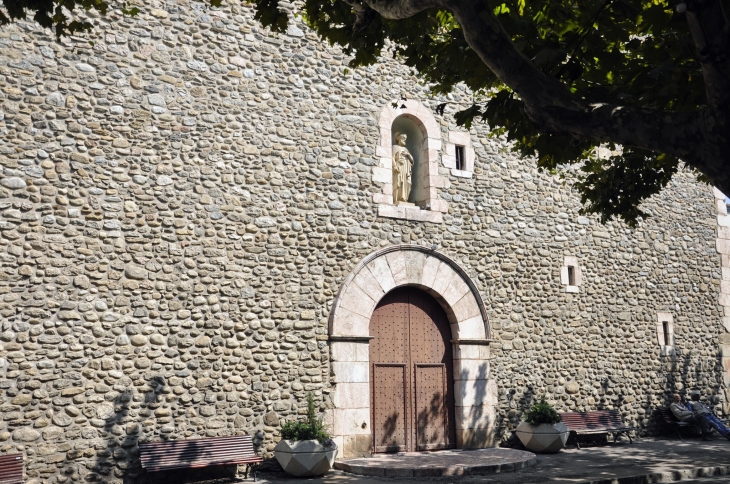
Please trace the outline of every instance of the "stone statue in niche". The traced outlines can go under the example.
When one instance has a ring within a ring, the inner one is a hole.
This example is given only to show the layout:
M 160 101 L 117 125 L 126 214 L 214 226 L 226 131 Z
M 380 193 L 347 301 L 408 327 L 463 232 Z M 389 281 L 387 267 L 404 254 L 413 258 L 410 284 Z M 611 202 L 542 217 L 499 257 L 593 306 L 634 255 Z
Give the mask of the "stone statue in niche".
M 393 184 L 393 204 L 408 203 L 412 185 L 412 171 L 414 160 L 412 156 L 406 147 L 407 134 L 401 133 L 396 133 L 395 138 L 396 143 L 392 148 L 392 152 L 393 172 L 392 176 Z

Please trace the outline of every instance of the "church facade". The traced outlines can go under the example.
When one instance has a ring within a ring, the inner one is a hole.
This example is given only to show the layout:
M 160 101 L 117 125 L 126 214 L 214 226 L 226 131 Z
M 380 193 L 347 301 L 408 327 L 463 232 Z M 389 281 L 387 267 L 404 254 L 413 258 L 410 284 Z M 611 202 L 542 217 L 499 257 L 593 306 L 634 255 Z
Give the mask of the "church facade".
M 645 435 L 659 432 L 654 414 L 672 393 L 699 390 L 718 412 L 730 412 L 730 261 L 730 226 L 723 195 L 682 172 L 661 194 L 644 205 L 650 216 L 635 229 L 580 214 L 580 197 L 558 178 L 515 156 L 504 141 L 479 124 L 467 131 L 434 111 L 438 102 L 407 68 L 388 58 L 368 68 L 347 69 L 348 56 L 322 43 L 299 22 L 280 35 L 262 30 L 249 8 L 231 4 L 215 10 L 182 0 L 146 3 L 133 19 L 114 12 L 94 20 L 96 33 L 55 42 L 52 34 L 26 22 L 0 31 L 0 449 L 26 454 L 26 476 L 39 482 L 134 482 L 140 474 L 137 442 L 249 433 L 263 454 L 271 453 L 284 421 L 304 416 L 310 391 L 344 458 L 381 452 L 488 447 L 506 440 L 530 405 L 543 394 L 559 410 L 616 409 Z M 466 104 L 469 94 L 459 90 L 448 101 Z

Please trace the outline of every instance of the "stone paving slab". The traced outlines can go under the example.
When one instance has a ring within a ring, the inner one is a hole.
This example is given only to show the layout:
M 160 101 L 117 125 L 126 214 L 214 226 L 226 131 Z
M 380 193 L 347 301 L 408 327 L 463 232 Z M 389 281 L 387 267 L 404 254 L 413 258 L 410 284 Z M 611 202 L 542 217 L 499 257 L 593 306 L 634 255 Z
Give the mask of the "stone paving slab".
M 537 461 L 535 453 L 518 450 L 499 448 L 472 450 L 471 451 L 457 450 L 412 453 L 382 454 L 369 458 L 354 459 L 335 462 L 335 468 L 355 475 L 389 477 L 434 477 L 445 476 L 482 475 L 516 471 L 534 465 Z
M 689 440 L 685 441 L 644 439 L 633 444 L 621 442 L 608 445 L 565 449 L 556 454 L 537 454 L 535 465 L 513 472 L 506 472 L 493 475 L 431 476 L 403 476 L 395 478 L 356 475 L 334 470 L 320 478 L 309 479 L 307 484 L 391 484 L 395 481 L 409 483 L 421 482 L 427 480 L 445 484 L 497 484 L 587 484 L 637 484 L 681 481 L 706 477 L 701 481 L 711 483 L 713 478 L 707 476 L 724 476 L 730 474 L 730 442 L 717 438 L 713 441 Z M 279 473 L 260 474 L 260 481 L 273 484 L 285 484 L 293 479 Z

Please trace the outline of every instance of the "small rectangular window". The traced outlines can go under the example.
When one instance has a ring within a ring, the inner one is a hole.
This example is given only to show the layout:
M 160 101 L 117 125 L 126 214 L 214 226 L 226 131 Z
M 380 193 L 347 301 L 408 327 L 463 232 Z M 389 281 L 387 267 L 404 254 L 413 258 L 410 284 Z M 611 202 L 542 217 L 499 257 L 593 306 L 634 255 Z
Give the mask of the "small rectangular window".
M 574 286 L 576 285 L 575 276 L 575 267 L 573 266 L 569 266 L 567 267 L 568 271 L 568 285 L 570 286 Z
M 465 155 L 464 146 L 455 145 L 455 149 L 456 169 L 459 170 L 465 170 Z
M 672 344 L 671 337 L 669 329 L 669 324 L 667 321 L 663 321 L 662 324 L 663 333 L 665 346 L 672 346 Z

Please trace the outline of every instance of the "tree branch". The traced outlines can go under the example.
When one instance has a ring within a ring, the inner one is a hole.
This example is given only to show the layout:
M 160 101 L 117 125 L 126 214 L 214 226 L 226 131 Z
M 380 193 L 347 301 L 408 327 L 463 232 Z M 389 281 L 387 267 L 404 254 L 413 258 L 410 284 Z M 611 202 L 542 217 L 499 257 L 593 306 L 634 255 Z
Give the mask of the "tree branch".
M 424 10 L 431 8 L 444 8 L 444 1 L 440 0 L 363 0 L 369 7 L 385 18 L 395 20 L 407 18 L 411 17 Z
M 693 39 L 701 65 L 706 88 L 708 105 L 718 108 L 722 106 L 730 110 L 730 20 L 723 8 L 721 0 L 695 0 L 686 3 L 686 16 L 689 29 Z
M 510 37 L 504 30 L 486 0 L 445 0 L 444 8 L 450 10 L 462 28 L 466 41 L 479 57 L 504 83 L 517 92 L 524 103 L 526 113 L 541 131 L 566 134 L 640 148 L 677 157 L 699 170 L 713 180 L 718 188 L 730 194 L 730 142 L 727 135 L 730 130 L 730 116 L 728 112 L 711 108 L 688 113 L 668 112 L 605 104 L 597 104 L 574 95 L 556 78 L 541 71 L 515 47 Z
M 692 14 L 698 16 L 698 24 L 703 30 L 704 41 L 710 48 L 697 47 L 701 54 L 710 56 L 703 68 L 708 86 L 708 95 L 712 91 L 712 102 L 707 108 L 687 113 L 670 112 L 596 103 L 576 96 L 557 78 L 541 71 L 517 49 L 497 18 L 487 0 L 361 0 L 386 19 L 400 19 L 409 17 L 431 7 L 450 10 L 461 27 L 466 41 L 483 62 L 505 84 L 515 91 L 523 102 L 526 113 L 542 132 L 565 134 L 639 148 L 676 157 L 705 174 L 721 190 L 730 193 L 730 140 L 727 134 L 730 130 L 730 110 L 726 108 L 730 94 L 730 86 L 722 88 L 728 64 L 728 31 L 724 30 L 724 16 L 719 14 L 722 0 L 691 0 L 697 3 Z

